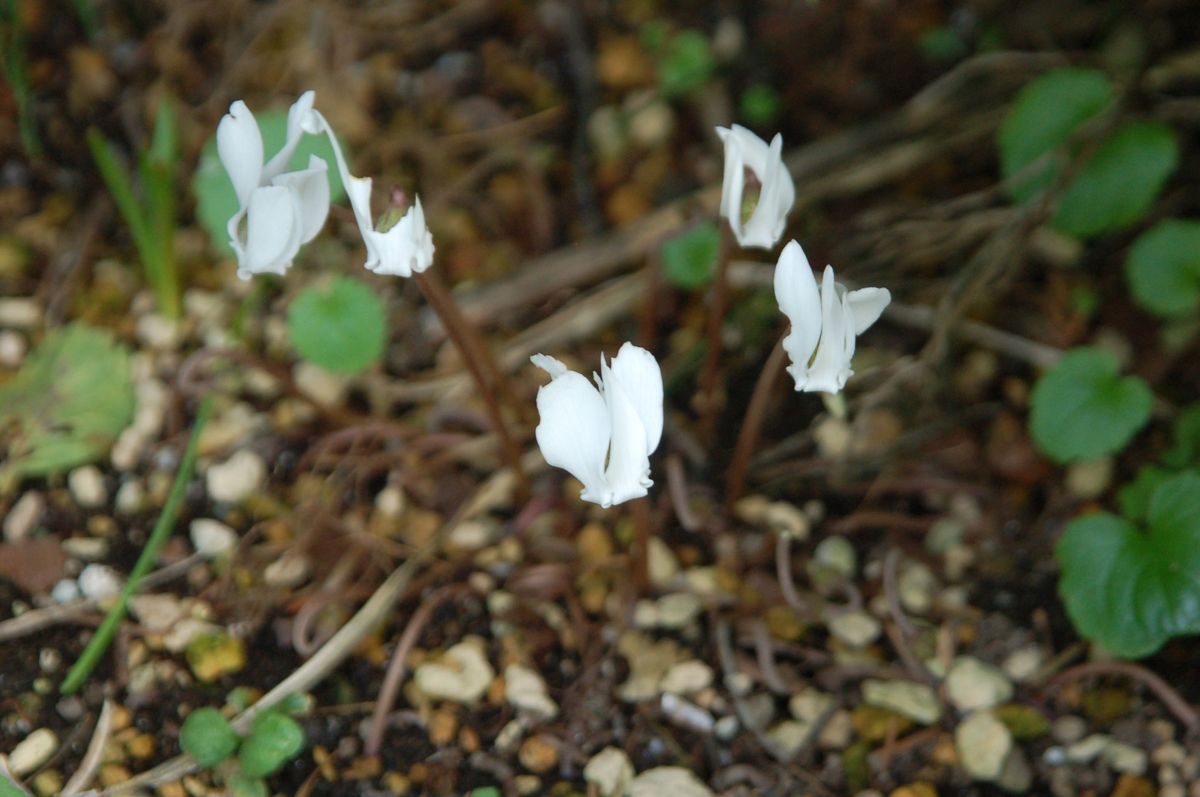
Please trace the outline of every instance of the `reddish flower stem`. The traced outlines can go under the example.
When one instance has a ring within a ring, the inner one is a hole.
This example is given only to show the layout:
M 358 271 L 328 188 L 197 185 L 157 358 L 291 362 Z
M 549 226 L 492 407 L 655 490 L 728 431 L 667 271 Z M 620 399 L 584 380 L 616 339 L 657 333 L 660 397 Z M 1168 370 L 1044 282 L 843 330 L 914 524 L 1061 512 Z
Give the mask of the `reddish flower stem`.
M 786 355 L 781 338 L 772 351 L 758 377 L 740 428 L 727 478 L 725 503 L 728 510 L 743 493 L 748 464 L 758 439 L 765 416 L 770 393 L 784 367 Z

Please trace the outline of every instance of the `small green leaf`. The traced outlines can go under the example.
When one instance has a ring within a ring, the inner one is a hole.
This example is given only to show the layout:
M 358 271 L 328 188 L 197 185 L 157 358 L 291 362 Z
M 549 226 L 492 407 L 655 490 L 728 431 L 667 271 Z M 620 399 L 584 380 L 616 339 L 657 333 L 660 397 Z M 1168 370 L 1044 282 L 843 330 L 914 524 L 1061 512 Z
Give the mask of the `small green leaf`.
M 1196 465 L 1200 465 L 1200 403 L 1195 403 L 1184 409 L 1176 420 L 1173 429 L 1173 447 L 1163 455 L 1163 462 L 1171 467 L 1182 468 Z
M 711 77 L 715 68 L 715 64 L 708 38 L 698 30 L 689 29 L 681 31 L 670 38 L 658 66 L 658 76 L 660 88 L 667 97 L 678 97 L 686 95 L 706 84 Z
M 1143 522 L 1148 515 L 1151 497 L 1159 486 L 1173 477 L 1177 472 L 1149 464 L 1139 469 L 1133 481 L 1127 483 L 1118 490 L 1117 499 L 1121 514 L 1125 519 L 1134 522 Z
M 742 93 L 739 104 L 740 116 L 752 127 L 764 128 L 774 124 L 780 115 L 782 108 L 782 103 L 778 94 L 773 88 L 764 84 L 755 84 L 750 86 Z
M 211 707 L 202 707 L 192 711 L 185 720 L 181 728 L 179 737 L 180 747 L 194 758 L 201 767 L 209 769 L 232 755 L 239 742 L 239 738 L 232 726 L 220 711 Z
M 1137 122 L 1126 125 L 1104 142 L 1069 185 L 1061 198 L 1053 224 L 1057 229 L 1079 238 L 1089 238 L 1103 233 L 1128 227 L 1142 218 L 1152 205 L 1179 161 L 1178 145 L 1173 130 L 1158 122 Z
M 100 458 L 132 418 L 135 400 L 127 348 L 115 341 L 111 333 L 78 322 L 50 332 L 19 369 L 16 375 L 0 388 L 0 442 L 7 444 L 7 453 L 0 468 L 0 475 L 7 471 L 18 477 L 59 472 Z
M 294 299 L 287 311 L 287 327 L 292 344 L 302 357 L 329 371 L 350 374 L 361 371 L 381 355 L 385 341 L 385 315 L 381 300 L 368 286 L 354 279 L 338 276 L 322 287 L 308 287 Z
M 227 229 L 228 220 L 238 211 L 238 201 L 227 172 L 219 160 L 214 133 L 202 150 L 191 187 L 196 198 L 196 217 L 219 252 L 232 254 Z M 331 202 L 339 201 L 344 192 L 332 147 L 326 136 L 305 135 L 301 139 L 289 162 L 289 170 L 307 168 L 310 155 L 315 155 L 327 162 Z M 264 142 L 264 159 L 268 160 L 281 149 L 286 139 L 287 109 L 274 109 L 255 114 Z
M 1200 632 L 1200 476 L 1185 472 L 1166 481 L 1154 490 L 1150 503 L 1146 533 L 1120 517 L 1104 513 L 1072 520 L 1056 549 L 1062 569 L 1059 590 L 1076 630 L 1121 657 L 1136 658 L 1154 653 L 1171 637 Z
M 294 758 L 305 748 L 305 737 L 302 727 L 290 717 L 275 711 L 267 711 L 256 718 L 250 734 L 245 740 L 239 753 L 242 772 L 251 777 L 257 778 L 266 777 L 277 771 L 290 760 Z
M 707 222 L 696 226 L 690 230 L 667 240 L 663 243 L 661 253 L 665 276 L 670 283 L 678 287 L 690 290 L 702 288 L 711 282 L 715 273 L 720 247 L 720 233 L 716 224 Z
M 1099 349 L 1083 347 L 1068 352 L 1054 368 L 1039 379 L 1031 395 L 1030 429 L 1035 442 L 1042 451 L 1058 462 L 1093 459 L 1119 451 L 1148 420 L 1153 402 L 1153 394 L 1147 385 L 1137 377 L 1119 377 L 1117 359 L 1110 353 Z
M 1142 307 L 1164 318 L 1180 317 L 1195 312 L 1200 304 L 1200 222 L 1187 220 L 1166 219 L 1143 234 L 1131 246 L 1125 270 L 1133 297 Z
M 1033 162 L 1064 144 L 1081 124 L 1099 114 L 1111 101 L 1111 88 L 1107 77 L 1097 70 L 1065 68 L 1049 72 L 1028 84 L 1018 93 L 1000 129 L 998 141 L 1001 160 L 1001 174 L 1006 179 L 1011 178 Z M 1010 194 L 1019 204 L 1028 201 L 1050 185 L 1057 175 L 1057 165 L 1049 161 L 1045 166 L 1010 186 Z

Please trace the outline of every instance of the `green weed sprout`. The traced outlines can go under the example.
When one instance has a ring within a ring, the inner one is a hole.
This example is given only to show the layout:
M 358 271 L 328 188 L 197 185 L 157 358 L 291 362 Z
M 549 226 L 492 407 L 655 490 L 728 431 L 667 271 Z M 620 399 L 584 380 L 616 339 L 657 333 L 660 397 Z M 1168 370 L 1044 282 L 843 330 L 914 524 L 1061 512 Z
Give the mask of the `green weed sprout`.
M 268 710 L 257 717 L 248 735 L 242 739 L 220 709 L 203 707 L 190 712 L 180 731 L 180 745 L 202 768 L 215 769 L 224 781 L 230 792 L 238 797 L 256 797 L 268 794 L 265 778 L 276 772 L 301 753 L 306 743 L 304 732 L 297 721 L 280 710 Z
M 97 166 L 129 230 L 160 312 L 169 319 L 179 319 L 181 306 L 180 288 L 175 259 L 174 240 L 177 224 L 177 206 L 175 195 L 178 155 L 178 125 L 173 103 L 165 96 L 159 102 L 150 146 L 138 155 L 137 177 L 141 187 L 140 199 L 134 190 L 134 176 L 122 166 L 115 145 L 94 128 L 87 130 L 87 141 Z

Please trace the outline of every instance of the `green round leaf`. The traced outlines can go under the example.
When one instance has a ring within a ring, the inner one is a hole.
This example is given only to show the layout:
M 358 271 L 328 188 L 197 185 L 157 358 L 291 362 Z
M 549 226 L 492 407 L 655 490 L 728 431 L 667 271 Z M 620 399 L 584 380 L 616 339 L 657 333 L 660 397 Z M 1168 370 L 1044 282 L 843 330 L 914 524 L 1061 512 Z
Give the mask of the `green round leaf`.
M 232 254 L 227 229 L 228 220 L 238 211 L 238 201 L 228 174 L 218 158 L 215 133 L 203 147 L 192 183 L 192 189 L 196 199 L 197 220 L 208 233 L 215 247 L 222 253 Z M 327 161 L 330 187 L 330 199 L 335 202 L 340 199 L 344 191 L 332 147 L 326 136 L 305 134 L 301 139 L 288 164 L 289 170 L 307 168 L 310 154 Z M 255 115 L 263 137 L 265 161 L 281 149 L 286 139 L 287 109 L 272 109 Z
M 689 29 L 678 32 L 669 40 L 658 66 L 658 75 L 660 87 L 667 97 L 676 97 L 685 95 L 703 86 L 710 78 L 715 68 L 715 63 L 708 39 L 701 31 Z
M 250 734 L 245 740 L 239 753 L 239 759 L 243 773 L 252 778 L 266 777 L 277 771 L 290 760 L 294 758 L 305 748 L 305 738 L 303 730 L 297 722 L 286 715 L 273 711 L 269 711 L 256 718 Z
M 326 285 L 307 288 L 296 297 L 288 308 L 287 325 L 291 342 L 302 357 L 329 371 L 351 374 L 361 371 L 381 355 L 385 341 L 385 314 L 382 302 L 368 286 L 351 278 L 337 276 Z
M 230 797 L 269 797 L 270 793 L 266 783 L 261 778 L 251 777 L 240 771 L 233 771 L 226 780 L 226 785 L 229 791 Z
M 1137 377 L 1119 377 L 1117 359 L 1109 352 L 1087 347 L 1071 350 L 1054 368 L 1039 379 L 1031 395 L 1030 429 L 1035 442 L 1042 451 L 1058 462 L 1094 459 L 1120 450 L 1148 420 L 1153 402 L 1153 394 L 1147 385 Z
M 1018 93 L 1001 127 L 998 140 L 1003 178 L 1011 178 L 1034 161 L 1063 144 L 1081 124 L 1101 112 L 1111 102 L 1111 88 L 1107 78 L 1100 70 L 1065 68 L 1049 72 L 1028 84 Z M 1047 163 L 1046 167 L 1010 186 L 1010 194 L 1015 201 L 1023 203 L 1047 188 L 1055 178 L 1056 170 L 1054 163 Z
M 691 290 L 701 288 L 710 283 L 715 273 L 720 246 L 720 233 L 716 224 L 709 222 L 701 224 L 682 234 L 669 239 L 663 243 L 661 252 L 664 271 L 669 282 L 678 287 Z
M 1174 133 L 1164 124 L 1152 122 L 1139 122 L 1126 125 L 1105 141 L 1068 186 L 1061 198 L 1053 224 L 1059 230 L 1080 238 L 1087 238 L 1127 227 L 1138 221 L 1149 210 L 1179 161 L 1178 145 Z
M 1136 658 L 1152 654 L 1171 637 L 1200 632 L 1200 476 L 1186 472 L 1160 484 L 1152 493 L 1148 515 L 1148 529 L 1145 533 L 1124 519 L 1105 513 L 1072 520 L 1056 550 L 1063 573 L 1058 588 L 1077 631 L 1121 657 Z
M 772 125 L 778 118 L 782 109 L 782 103 L 778 94 L 773 88 L 764 84 L 756 84 L 750 86 L 742 93 L 739 104 L 740 115 L 750 126 L 760 128 Z
M 211 707 L 202 707 L 192 711 L 185 720 L 180 731 L 180 747 L 194 758 L 201 767 L 210 768 L 223 761 L 233 753 L 239 743 L 239 738 L 229 722 L 219 710 Z
M 1162 457 L 1164 464 L 1178 468 L 1200 465 L 1200 403 L 1194 403 L 1183 410 L 1176 419 L 1173 429 L 1173 446 Z
M 1200 304 L 1200 222 L 1169 219 L 1161 222 L 1138 238 L 1131 247 L 1126 264 L 1126 275 L 1134 298 L 1142 307 L 1162 317 L 1177 317 L 1194 312 Z

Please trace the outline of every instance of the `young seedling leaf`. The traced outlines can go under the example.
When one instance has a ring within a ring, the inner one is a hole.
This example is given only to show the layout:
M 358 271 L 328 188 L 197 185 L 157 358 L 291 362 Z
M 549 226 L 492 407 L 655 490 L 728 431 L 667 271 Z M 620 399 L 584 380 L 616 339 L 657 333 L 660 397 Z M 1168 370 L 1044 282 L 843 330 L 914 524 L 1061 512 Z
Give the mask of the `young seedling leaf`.
M 1066 233 L 1084 239 L 1130 226 L 1142 218 L 1152 205 L 1179 161 L 1178 145 L 1174 133 L 1166 125 L 1155 122 L 1137 122 L 1126 125 L 1104 142 L 1069 185 L 1061 198 L 1053 226 Z
M 1163 456 L 1163 462 L 1169 466 L 1179 468 L 1200 465 L 1200 403 L 1195 403 L 1184 409 L 1176 420 L 1173 429 L 1173 446 Z
M 275 772 L 302 751 L 305 745 L 305 737 L 302 727 L 290 717 L 275 711 L 269 711 L 256 718 L 251 732 L 244 742 L 239 754 L 242 772 L 253 778 L 267 777 Z
M 1119 451 L 1148 420 L 1153 402 L 1153 394 L 1147 385 L 1137 377 L 1119 377 L 1116 356 L 1103 350 L 1085 347 L 1072 350 L 1054 368 L 1039 379 L 1031 395 L 1030 429 L 1034 440 L 1040 450 L 1058 462 L 1093 459 Z
M 1184 472 L 1157 486 L 1151 498 L 1145 532 L 1125 519 L 1105 513 L 1080 517 L 1070 523 L 1056 550 L 1063 573 L 1058 588 L 1077 631 L 1120 656 L 1137 659 L 1155 652 L 1171 637 L 1200 632 L 1200 476 Z
M 710 79 L 715 68 L 715 62 L 709 41 L 705 34 L 697 30 L 689 29 L 678 32 L 668 40 L 658 65 L 658 77 L 660 88 L 666 97 L 682 97 L 700 88 Z
M 269 797 L 270 792 L 264 779 L 249 776 L 240 771 L 234 771 L 229 777 L 226 782 L 231 797 Z
M 239 742 L 239 738 L 230 723 L 219 710 L 211 707 L 202 707 L 192 711 L 185 720 L 180 730 L 180 747 L 194 758 L 201 767 L 208 768 L 215 766 L 232 755 Z
M 358 373 L 381 356 L 385 341 L 385 315 L 381 300 L 368 286 L 351 278 L 337 277 L 324 286 L 308 287 L 296 297 L 288 308 L 287 326 L 291 342 L 301 356 L 326 370 L 346 374 Z
M 228 174 L 218 158 L 215 133 L 202 150 L 191 187 L 196 199 L 196 214 L 201 225 L 208 233 L 215 248 L 224 254 L 232 254 L 227 228 L 228 220 L 238 211 L 238 201 Z M 308 167 L 309 155 L 315 155 L 327 162 L 331 201 L 336 202 L 343 196 L 344 191 L 332 147 L 325 136 L 305 135 L 301 139 L 289 162 L 289 171 Z M 282 148 L 286 138 L 287 109 L 274 109 L 255 114 L 263 137 L 265 161 L 269 159 Z
M 1160 317 L 1174 318 L 1194 313 L 1200 306 L 1200 221 L 1169 219 L 1161 222 L 1140 236 L 1130 248 L 1125 270 L 1127 279 L 1134 299 L 1144 308 Z
M 1065 143 L 1079 126 L 1105 109 L 1111 101 L 1111 88 L 1107 77 L 1100 71 L 1088 69 L 1065 68 L 1052 71 L 1031 82 L 1018 93 L 1001 127 L 998 140 L 1002 175 L 1005 179 L 1012 178 L 1028 166 Z M 1059 166 L 1048 158 L 1046 163 L 1010 186 L 1010 194 L 1016 202 L 1025 203 L 1053 183 Z
M 1117 492 L 1117 499 L 1121 514 L 1124 519 L 1137 523 L 1144 522 L 1148 514 L 1152 495 L 1159 486 L 1175 476 L 1178 472 L 1153 465 L 1148 465 L 1139 469 L 1133 481 L 1124 484 Z
M 720 246 L 720 233 L 716 224 L 710 222 L 701 224 L 682 234 L 669 239 L 663 243 L 661 253 L 665 276 L 670 283 L 678 287 L 689 290 L 702 288 L 711 282 L 715 273 Z
M 49 333 L 12 379 L 0 387 L 0 448 L 8 448 L 0 471 L 19 478 L 59 472 L 100 458 L 132 418 L 135 402 L 127 348 L 116 342 L 110 332 L 75 323 Z

